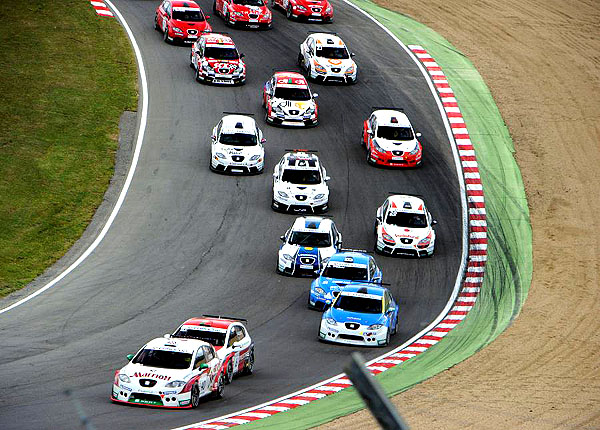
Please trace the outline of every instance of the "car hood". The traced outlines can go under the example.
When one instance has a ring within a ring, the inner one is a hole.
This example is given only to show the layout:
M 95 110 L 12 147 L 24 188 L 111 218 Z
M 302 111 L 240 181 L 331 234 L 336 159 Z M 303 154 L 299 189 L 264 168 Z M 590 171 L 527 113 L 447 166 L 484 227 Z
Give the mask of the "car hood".
M 246 157 L 250 157 L 254 155 L 264 155 L 264 148 L 258 145 L 254 146 L 244 147 L 237 147 L 230 145 L 225 145 L 218 143 L 214 145 L 214 152 L 219 152 L 230 156 L 237 155 Z
M 352 283 L 356 283 L 356 281 L 347 280 L 343 279 L 324 277 L 322 276 L 315 280 L 316 285 L 322 288 L 325 292 L 329 292 L 340 291 L 342 287 Z
M 327 247 L 309 247 L 286 243 L 282 246 L 280 252 L 291 255 L 295 257 L 304 255 L 309 256 L 314 256 L 321 260 L 324 258 L 330 258 L 336 251 L 333 246 Z
M 415 242 L 424 238 L 430 233 L 431 229 L 430 227 L 418 228 L 408 228 L 385 224 L 384 228 L 387 233 L 393 237 L 399 239 L 404 238 L 413 239 Z
M 375 324 L 384 324 L 386 320 L 384 314 L 372 314 L 353 312 L 338 309 L 331 307 L 323 316 L 323 318 L 333 318 L 336 322 L 341 323 L 351 322 L 358 323 L 368 326 Z
M 315 108 L 316 105 L 313 99 L 306 101 L 292 101 L 274 97 L 271 102 L 272 107 L 278 106 L 288 115 L 301 115 L 305 113 L 309 108 Z
M 191 375 L 192 371 L 190 368 L 181 370 L 173 369 L 167 369 L 142 365 L 140 364 L 129 363 L 119 371 L 125 374 L 134 382 L 139 383 L 139 379 L 150 379 L 158 382 L 151 388 L 161 387 L 170 382 L 177 380 L 187 381 Z
M 332 68 L 340 68 L 345 71 L 348 67 L 355 65 L 355 62 L 351 59 L 330 59 L 319 57 L 315 58 L 318 64 L 329 69 Z
M 204 31 L 208 26 L 208 30 L 210 27 L 207 20 L 198 22 L 194 22 L 175 20 L 171 20 L 171 22 L 174 26 L 179 28 L 183 30 L 196 29 L 200 33 Z
M 291 195 L 305 195 L 309 197 L 313 197 L 318 194 L 323 194 L 328 195 L 329 190 L 327 185 L 323 183 L 315 185 L 299 185 L 293 184 L 286 182 L 282 182 L 278 181 L 275 185 L 275 191 L 283 191 Z
M 264 6 L 240 5 L 233 3 L 233 10 L 236 12 L 240 12 L 248 14 L 249 13 L 253 13 L 264 14 L 268 12 L 268 7 Z
M 417 139 L 406 141 L 396 141 L 379 138 L 375 138 L 374 141 L 378 146 L 386 151 L 396 151 L 409 152 L 414 150 L 418 145 Z
M 244 65 L 243 61 L 239 59 L 237 60 L 224 60 L 208 58 L 205 58 L 205 60 L 211 68 L 217 70 L 221 73 L 233 73 L 237 69 L 239 65 Z

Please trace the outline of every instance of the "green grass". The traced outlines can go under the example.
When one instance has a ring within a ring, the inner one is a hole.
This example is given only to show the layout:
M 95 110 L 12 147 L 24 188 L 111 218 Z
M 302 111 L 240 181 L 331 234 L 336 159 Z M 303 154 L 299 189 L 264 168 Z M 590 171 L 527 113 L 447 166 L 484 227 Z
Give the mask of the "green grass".
M 98 17 L 88 2 L 80 0 L 51 1 L 39 0 L 35 2 L 12 2 L 10 8 L 0 9 L 0 21 L 6 24 L 0 28 L 0 232 L 0 298 L 26 285 L 63 255 L 81 235 L 101 202 L 113 172 L 119 119 L 123 110 L 137 110 L 137 78 L 135 62 L 126 34 L 115 19 Z

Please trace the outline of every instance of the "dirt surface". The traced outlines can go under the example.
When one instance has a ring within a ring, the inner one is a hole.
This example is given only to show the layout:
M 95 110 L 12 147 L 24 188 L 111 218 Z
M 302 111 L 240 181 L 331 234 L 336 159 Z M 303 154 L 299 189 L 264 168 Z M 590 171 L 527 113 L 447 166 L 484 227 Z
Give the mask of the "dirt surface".
M 490 88 L 514 140 L 517 160 L 522 172 L 531 211 L 534 253 L 534 273 L 532 287 L 521 314 L 512 326 L 488 347 L 466 361 L 394 398 L 394 402 L 412 429 L 600 429 L 600 239 L 597 220 L 600 210 L 600 0 L 507 0 L 502 2 L 487 0 L 414 0 L 410 2 L 380 0 L 380 4 L 410 16 L 440 33 L 472 60 Z M 369 413 L 363 411 L 330 423 L 322 428 L 352 430 L 378 427 Z

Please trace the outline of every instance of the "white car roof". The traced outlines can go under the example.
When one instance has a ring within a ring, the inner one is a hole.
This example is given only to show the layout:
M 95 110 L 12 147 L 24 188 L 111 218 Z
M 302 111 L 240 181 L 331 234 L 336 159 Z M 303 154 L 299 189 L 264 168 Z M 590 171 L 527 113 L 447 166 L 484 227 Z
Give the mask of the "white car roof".
M 329 233 L 331 230 L 332 220 L 326 218 L 314 216 L 308 216 L 306 217 L 298 217 L 294 222 L 292 226 L 292 231 L 314 232 Z
M 320 165 L 319 161 L 318 156 L 312 153 L 299 151 L 295 152 L 286 153 L 283 157 L 285 160 L 283 167 L 285 171 L 285 169 L 309 170 L 314 170 L 318 169 Z
M 400 111 L 388 109 L 383 109 L 377 110 L 374 113 L 377 119 L 377 125 L 380 126 L 405 127 L 411 127 L 411 124 L 406 114 Z
M 148 349 L 168 351 L 188 353 L 193 353 L 198 350 L 198 348 L 204 345 L 209 345 L 208 343 L 197 339 L 177 338 L 168 338 L 160 337 L 152 340 L 146 344 L 145 348 Z
M 334 34 L 324 33 L 314 33 L 310 35 L 315 41 L 317 49 L 324 46 L 327 47 L 345 47 L 344 43 L 340 37 Z
M 420 198 L 415 196 L 405 195 L 393 195 L 388 198 L 390 204 L 389 209 L 394 209 L 399 212 L 410 213 L 416 213 L 425 214 L 425 206 L 424 201 Z
M 232 115 L 227 115 L 222 118 L 223 124 L 222 122 L 221 133 L 231 134 L 229 133 L 239 133 L 256 134 L 256 125 L 255 120 L 251 117 L 243 115 L 234 114 Z

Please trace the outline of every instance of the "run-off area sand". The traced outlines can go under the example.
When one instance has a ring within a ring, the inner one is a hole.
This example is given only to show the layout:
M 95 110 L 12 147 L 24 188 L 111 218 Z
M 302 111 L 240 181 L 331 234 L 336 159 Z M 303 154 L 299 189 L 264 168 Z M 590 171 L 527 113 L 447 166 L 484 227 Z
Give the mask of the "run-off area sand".
M 530 208 L 533 232 L 534 270 L 532 286 L 522 312 L 512 326 L 489 346 L 464 362 L 394 398 L 393 402 L 412 429 L 600 429 L 600 43 L 600 1 L 550 0 L 414 0 L 410 2 L 379 0 L 380 4 L 409 16 L 439 32 L 470 59 L 488 84 L 514 141 L 517 161 L 523 176 Z M 336 420 L 321 428 L 352 430 L 378 427 L 369 412 L 362 412 Z

